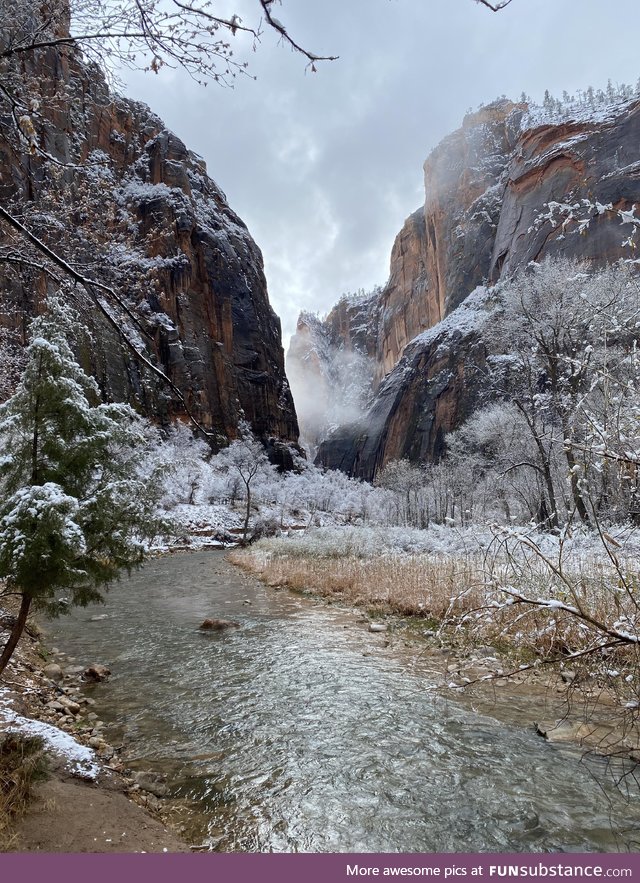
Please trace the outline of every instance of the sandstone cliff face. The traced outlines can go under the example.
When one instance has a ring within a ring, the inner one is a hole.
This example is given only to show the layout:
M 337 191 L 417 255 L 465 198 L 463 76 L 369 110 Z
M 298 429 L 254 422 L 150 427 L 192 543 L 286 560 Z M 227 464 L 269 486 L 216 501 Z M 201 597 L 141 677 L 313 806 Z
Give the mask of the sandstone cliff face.
M 287 370 L 300 417 L 301 429 L 301 441 L 314 457 L 321 441 L 340 426 L 350 425 L 362 418 L 373 392 L 373 367 L 377 343 L 378 291 L 368 294 L 355 295 L 343 297 L 323 321 L 313 314 L 303 313 L 299 318 L 287 357 Z
M 505 170 L 515 149 L 524 107 L 504 100 L 467 116 L 461 129 L 446 138 L 432 153 L 424 164 L 426 203 L 407 219 L 393 246 L 390 263 L 390 276 L 381 296 L 377 351 L 378 378 L 382 379 L 395 365 L 409 342 L 417 335 L 441 321 L 471 291 L 486 279 L 490 271 L 493 243 L 500 216 Z
M 382 381 L 369 408 L 355 424 L 339 427 L 320 444 L 317 461 L 330 468 L 336 468 L 363 479 L 372 480 L 378 470 L 391 460 L 406 458 L 413 462 L 437 459 L 443 453 L 445 434 L 454 428 L 471 413 L 481 394 L 485 375 L 486 351 L 478 332 L 490 315 L 487 289 L 480 287 L 447 318 L 416 338 L 407 346 L 398 364 Z
M 630 231 L 621 227 L 618 212 L 640 204 L 640 101 L 633 101 L 559 124 L 539 123 L 526 114 L 526 107 L 502 100 L 466 118 L 462 128 L 442 142 L 425 163 L 426 204 L 409 218 L 394 244 L 389 281 L 381 293 L 374 370 L 380 385 L 370 409 L 356 428 L 341 427 L 320 446 L 319 461 L 370 479 L 390 459 L 405 457 L 414 460 L 438 458 L 444 435 L 469 416 L 478 401 L 483 354 L 477 334 L 463 322 L 461 333 L 453 334 L 445 322 L 478 285 L 508 277 L 528 263 L 556 255 L 585 258 L 599 265 L 629 254 L 623 243 Z
M 259 436 L 297 441 L 297 419 L 285 375 L 280 323 L 269 304 L 261 254 L 244 224 L 228 206 L 224 194 L 207 174 L 204 161 L 186 148 L 146 106 L 111 94 L 98 71 L 86 67 L 73 50 L 49 48 L 5 63 L 4 75 L 24 84 L 34 102 L 32 135 L 38 150 L 19 140 L 8 108 L 0 107 L 0 199 L 52 248 L 93 277 L 113 285 L 138 323 L 119 318 L 153 361 L 163 369 L 184 394 L 188 407 L 205 427 L 233 439 L 242 412 Z M 95 345 L 83 353 L 108 398 L 132 400 L 147 414 L 163 422 L 185 413 L 158 379 L 147 375 L 110 328 L 91 314 Z M 18 325 L 37 310 L 46 290 L 55 287 L 49 278 L 23 267 L 19 273 L 6 272 L 1 283 L 5 321 Z M 22 243 L 6 228 L 1 228 L 0 245 L 8 249 Z

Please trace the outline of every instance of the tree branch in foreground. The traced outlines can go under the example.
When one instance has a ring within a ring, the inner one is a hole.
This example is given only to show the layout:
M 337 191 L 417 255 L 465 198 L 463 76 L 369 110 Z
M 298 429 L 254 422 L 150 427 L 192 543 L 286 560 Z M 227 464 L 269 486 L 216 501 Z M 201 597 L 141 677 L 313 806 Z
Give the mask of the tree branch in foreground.
M 475 1 L 495 12 L 499 11 L 509 5 L 513 0 L 503 0 L 500 2 L 493 3 L 488 0 L 477 0 Z
M 271 10 L 274 0 L 259 0 L 261 7 L 262 7 L 267 24 L 279 34 L 284 42 L 288 44 L 293 50 L 299 53 L 308 59 L 310 69 L 315 72 L 315 62 L 320 61 L 332 61 L 337 60 L 338 56 L 319 56 L 305 49 L 291 38 L 285 26 L 276 18 L 272 15 Z M 511 3 L 511 0 L 506 1 Z
M 98 293 L 103 292 L 113 300 L 147 337 L 137 318 L 127 306 L 113 287 L 87 277 L 82 274 L 52 250 L 0 204 L 0 218 L 18 232 L 32 245 L 73 280 L 83 286 L 89 297 L 137 360 L 169 387 L 183 407 L 191 423 L 208 438 L 215 438 L 215 434 L 205 429 L 192 413 L 186 402 L 183 394 L 176 384 L 139 349 L 135 345 L 123 329 L 122 325 L 112 313 Z

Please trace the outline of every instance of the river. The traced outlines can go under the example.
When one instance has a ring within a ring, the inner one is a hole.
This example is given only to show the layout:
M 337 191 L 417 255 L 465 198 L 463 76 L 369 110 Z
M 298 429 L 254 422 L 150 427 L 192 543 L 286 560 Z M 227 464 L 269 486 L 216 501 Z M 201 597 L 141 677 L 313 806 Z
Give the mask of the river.
M 83 608 L 46 625 L 50 640 L 81 664 L 106 663 L 114 672 L 107 682 L 90 688 L 99 715 L 108 725 L 107 738 L 124 746 L 122 756 L 128 767 L 166 774 L 172 803 L 190 840 L 219 850 L 368 852 L 611 851 L 627 848 L 640 828 L 640 807 L 605 784 L 603 762 L 586 762 L 577 748 L 549 744 L 534 733 L 534 715 L 503 700 L 488 714 L 476 713 L 470 700 L 434 689 L 436 678 L 416 649 L 385 647 L 385 635 L 370 634 L 358 615 L 266 586 L 226 562 L 223 553 L 214 551 L 157 558 L 110 590 L 106 606 Z M 204 633 L 197 628 L 205 616 L 237 620 L 241 627 L 222 633 Z

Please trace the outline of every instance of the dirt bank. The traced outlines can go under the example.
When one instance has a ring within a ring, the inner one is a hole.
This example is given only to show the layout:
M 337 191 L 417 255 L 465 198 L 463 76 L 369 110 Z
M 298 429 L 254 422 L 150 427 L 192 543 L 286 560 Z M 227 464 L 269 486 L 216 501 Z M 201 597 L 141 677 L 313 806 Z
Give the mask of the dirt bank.
M 159 820 L 127 798 L 122 785 L 114 775 L 102 774 L 96 783 L 81 782 L 58 768 L 47 781 L 38 786 L 35 800 L 26 814 L 14 827 L 15 840 L 10 851 L 26 852 L 104 853 L 111 852 L 189 852 L 189 847 L 183 842 Z
M 189 852 L 189 846 L 157 816 L 134 801 L 152 802 L 153 798 L 145 794 L 126 777 L 114 750 L 102 740 L 99 733 L 85 715 L 90 714 L 91 705 L 80 705 L 75 680 L 80 680 L 77 673 L 61 680 L 48 677 L 44 669 L 51 664 L 35 630 L 25 636 L 0 681 L 0 738 L 8 729 L 42 727 L 46 737 L 49 772 L 47 779 L 35 786 L 33 799 L 23 816 L 10 820 L 9 835 L 5 837 L 4 851 L 92 853 L 119 852 Z M 88 756 L 93 772 L 88 778 L 86 769 L 73 772 L 73 751 Z M 69 712 L 51 706 L 69 701 Z

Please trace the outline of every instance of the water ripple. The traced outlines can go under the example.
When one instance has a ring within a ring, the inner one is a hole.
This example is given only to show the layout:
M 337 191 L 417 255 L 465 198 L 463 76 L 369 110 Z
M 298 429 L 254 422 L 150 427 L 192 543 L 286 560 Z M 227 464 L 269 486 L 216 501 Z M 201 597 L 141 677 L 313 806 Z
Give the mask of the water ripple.
M 124 734 L 128 755 L 138 767 L 167 773 L 174 798 L 188 804 L 190 836 L 221 849 L 291 851 L 610 851 L 624 846 L 623 830 L 636 829 L 640 813 L 613 791 L 606 796 L 578 752 L 545 743 L 528 728 L 506 725 L 439 697 L 401 657 L 377 651 L 382 645 L 348 615 L 266 587 L 228 565 L 219 553 L 202 553 L 155 560 L 111 591 L 106 609 L 110 618 L 91 623 L 92 609 L 80 611 L 49 626 L 57 642 L 83 663 L 108 662 L 114 673 L 111 681 L 93 690 L 101 717 Z M 198 624 L 209 615 L 239 620 L 242 628 L 221 634 L 199 633 Z

